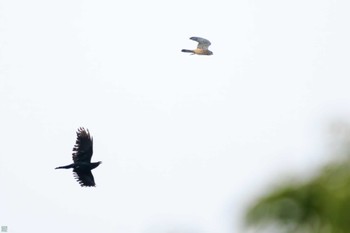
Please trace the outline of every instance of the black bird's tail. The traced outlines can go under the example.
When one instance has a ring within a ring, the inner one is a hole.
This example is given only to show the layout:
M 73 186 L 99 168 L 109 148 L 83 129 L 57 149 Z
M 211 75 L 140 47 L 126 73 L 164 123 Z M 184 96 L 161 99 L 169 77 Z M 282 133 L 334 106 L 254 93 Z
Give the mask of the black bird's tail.
M 69 165 L 57 167 L 54 169 L 65 169 L 74 168 L 73 165 L 74 164 L 71 164 Z
M 194 53 L 194 51 L 192 50 L 184 49 L 180 50 L 183 52 L 190 53 Z

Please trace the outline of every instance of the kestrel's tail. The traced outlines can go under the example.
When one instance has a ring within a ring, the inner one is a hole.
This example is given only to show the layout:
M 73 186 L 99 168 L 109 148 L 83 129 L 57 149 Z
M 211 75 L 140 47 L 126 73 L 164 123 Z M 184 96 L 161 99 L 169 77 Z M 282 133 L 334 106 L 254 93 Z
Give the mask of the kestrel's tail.
M 194 51 L 192 50 L 184 49 L 180 50 L 183 52 L 190 53 L 194 53 Z

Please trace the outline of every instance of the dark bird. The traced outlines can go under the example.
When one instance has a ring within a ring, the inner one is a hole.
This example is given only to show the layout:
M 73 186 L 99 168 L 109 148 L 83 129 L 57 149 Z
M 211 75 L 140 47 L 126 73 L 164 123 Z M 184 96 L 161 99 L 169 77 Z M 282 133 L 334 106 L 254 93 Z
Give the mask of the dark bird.
M 95 182 L 91 170 L 94 169 L 102 163 L 101 161 L 97 162 L 91 162 L 91 158 L 93 153 L 93 140 L 90 135 L 89 131 L 81 127 L 77 131 L 77 138 L 76 143 L 73 148 L 73 152 L 72 157 L 73 159 L 73 163 L 69 165 L 57 167 L 54 169 L 66 169 L 73 168 L 73 172 L 74 176 L 81 186 L 95 186 Z
M 185 49 L 180 50 L 183 52 L 195 54 L 200 55 L 213 55 L 213 52 L 209 50 L 208 51 L 208 47 L 212 44 L 211 43 L 209 40 L 199 37 L 191 37 L 190 39 L 195 41 L 198 42 L 197 48 L 193 50 Z

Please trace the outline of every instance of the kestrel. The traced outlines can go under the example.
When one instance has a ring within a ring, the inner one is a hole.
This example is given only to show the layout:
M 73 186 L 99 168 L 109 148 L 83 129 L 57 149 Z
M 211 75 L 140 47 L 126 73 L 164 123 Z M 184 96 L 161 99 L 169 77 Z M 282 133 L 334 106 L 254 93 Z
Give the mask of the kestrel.
M 88 130 L 86 130 L 83 128 L 78 128 L 77 135 L 76 143 L 73 149 L 73 153 L 72 155 L 73 159 L 73 163 L 69 165 L 57 167 L 54 169 L 66 169 L 73 168 L 73 172 L 74 176 L 81 186 L 95 186 L 95 182 L 91 170 L 95 168 L 101 164 L 101 161 L 91 163 L 91 159 L 93 152 L 93 140 Z
M 208 49 L 208 48 L 211 44 L 209 40 L 199 37 L 191 37 L 190 39 L 198 42 L 197 48 L 193 50 L 184 49 L 180 50 L 183 52 L 195 54 L 200 55 L 213 55 L 213 52 L 209 50 Z

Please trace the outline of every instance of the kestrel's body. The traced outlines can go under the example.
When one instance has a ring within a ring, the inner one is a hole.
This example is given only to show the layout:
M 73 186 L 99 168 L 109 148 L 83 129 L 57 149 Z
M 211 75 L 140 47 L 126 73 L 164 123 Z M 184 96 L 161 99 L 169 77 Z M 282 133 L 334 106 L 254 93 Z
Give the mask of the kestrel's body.
M 208 51 L 208 47 L 212 44 L 211 43 L 209 40 L 199 37 L 191 37 L 190 39 L 195 41 L 198 42 L 197 48 L 193 50 L 183 49 L 180 51 L 194 54 L 201 55 L 213 55 L 213 52 L 209 50 Z

